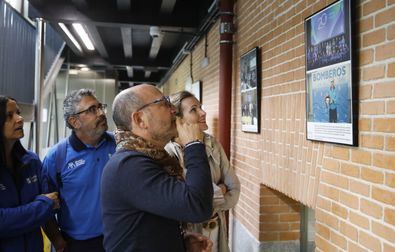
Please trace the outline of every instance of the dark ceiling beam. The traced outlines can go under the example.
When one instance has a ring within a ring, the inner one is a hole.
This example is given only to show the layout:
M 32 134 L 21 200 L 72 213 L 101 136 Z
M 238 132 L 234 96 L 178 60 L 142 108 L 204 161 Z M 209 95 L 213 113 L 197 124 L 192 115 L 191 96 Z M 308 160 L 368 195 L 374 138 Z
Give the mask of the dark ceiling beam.
M 87 8 L 87 6 L 88 6 L 85 0 L 72 0 L 72 3 L 76 6 L 78 7 L 76 8 L 83 9 Z
M 118 10 L 123 11 L 129 11 L 131 7 L 131 0 L 117 0 L 117 6 Z
M 161 13 L 167 14 L 171 14 L 173 11 L 175 4 L 177 0 L 162 0 L 161 9 Z
M 155 61 L 150 60 L 147 58 L 120 58 L 110 57 L 106 59 L 96 56 L 89 56 L 79 57 L 75 55 L 70 55 L 69 59 L 66 61 L 72 64 L 83 64 L 87 65 L 108 66 L 112 65 L 115 66 L 131 66 L 137 69 L 147 68 L 164 69 L 168 69 L 171 65 L 171 59 L 161 60 L 156 59 Z
M 170 15 L 164 15 L 154 16 L 150 13 L 135 13 L 132 15 L 128 12 L 118 12 L 117 10 L 105 9 L 96 9 L 92 8 L 84 10 L 84 14 L 81 13 L 72 3 L 65 0 L 30 0 L 29 2 L 41 13 L 42 17 L 46 20 L 55 22 L 72 23 L 76 22 L 88 24 L 90 23 L 97 26 L 118 27 L 123 25 L 127 26 L 134 25 L 157 26 L 162 26 L 192 28 L 197 27 L 198 25 L 195 20 L 191 18 L 187 19 L 183 17 L 178 17 Z
M 99 33 L 95 25 L 87 24 L 86 26 L 88 34 L 89 34 L 91 38 L 95 48 L 103 58 L 108 58 L 108 54 L 103 42 Z

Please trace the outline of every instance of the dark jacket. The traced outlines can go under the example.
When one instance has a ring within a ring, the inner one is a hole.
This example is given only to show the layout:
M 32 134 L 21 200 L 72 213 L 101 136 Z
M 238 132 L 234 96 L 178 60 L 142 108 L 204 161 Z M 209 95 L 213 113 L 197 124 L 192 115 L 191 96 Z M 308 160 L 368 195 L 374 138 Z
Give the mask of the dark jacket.
M 21 169 L 21 175 L 16 183 L 10 172 L 1 163 L 0 174 L 0 252 L 17 252 L 21 251 L 26 252 L 37 252 L 43 250 L 43 244 L 40 226 L 44 224 L 53 214 L 52 206 L 54 202 L 41 194 L 46 186 L 43 180 L 41 170 L 41 163 L 37 155 L 29 151 L 24 150 L 23 147 L 18 145 L 17 156 L 18 161 L 24 165 Z
M 180 227 L 180 222 L 201 222 L 210 218 L 212 211 L 212 200 L 213 194 L 210 171 L 204 144 L 196 144 L 185 148 L 185 164 L 188 168 L 185 182 L 181 182 L 174 177 L 168 175 L 160 165 L 149 157 L 139 152 L 123 150 L 115 153 L 107 164 L 103 173 L 101 190 L 104 231 L 104 246 L 107 252 L 118 251 L 122 252 L 133 251 L 167 251 L 172 252 L 185 251 L 184 243 Z

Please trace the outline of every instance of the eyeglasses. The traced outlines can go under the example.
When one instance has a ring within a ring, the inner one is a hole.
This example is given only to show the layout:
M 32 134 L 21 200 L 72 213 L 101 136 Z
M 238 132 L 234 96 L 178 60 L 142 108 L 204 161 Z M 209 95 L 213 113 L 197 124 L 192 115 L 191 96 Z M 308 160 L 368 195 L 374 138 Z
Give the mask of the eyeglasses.
M 171 107 L 172 105 L 170 101 L 170 100 L 169 96 L 162 96 L 162 97 L 153 101 L 142 106 L 138 109 L 135 111 L 137 112 L 151 105 L 159 103 L 163 101 L 164 101 L 164 102 L 167 107 Z
M 98 112 L 100 110 L 105 113 L 106 113 L 107 104 L 98 103 L 100 104 L 96 105 L 93 105 L 91 106 L 87 109 L 81 111 L 74 114 L 72 115 L 78 115 L 86 112 L 88 113 L 95 114 L 95 116 Z

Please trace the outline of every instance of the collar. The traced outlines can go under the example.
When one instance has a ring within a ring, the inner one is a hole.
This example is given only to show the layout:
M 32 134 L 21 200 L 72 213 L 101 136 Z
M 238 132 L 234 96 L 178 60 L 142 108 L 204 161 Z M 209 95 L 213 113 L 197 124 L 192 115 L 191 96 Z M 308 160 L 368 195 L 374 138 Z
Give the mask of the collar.
M 17 141 L 14 146 L 13 151 L 12 151 L 17 159 L 21 162 L 22 162 L 23 157 L 27 152 L 27 151 L 22 145 L 20 142 L 21 141 Z
M 81 141 L 76 135 L 74 131 L 72 131 L 72 133 L 70 137 L 69 138 L 69 142 L 73 149 L 78 152 L 88 148 L 88 146 Z M 98 145 L 99 146 L 103 140 L 106 140 L 111 141 L 112 139 L 111 135 L 107 132 L 104 132 Z

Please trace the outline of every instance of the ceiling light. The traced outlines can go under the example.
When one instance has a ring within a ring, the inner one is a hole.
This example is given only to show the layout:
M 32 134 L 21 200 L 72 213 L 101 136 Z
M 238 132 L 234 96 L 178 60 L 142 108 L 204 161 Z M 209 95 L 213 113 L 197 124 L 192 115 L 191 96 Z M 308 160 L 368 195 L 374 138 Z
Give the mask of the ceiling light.
M 72 23 L 73 27 L 77 33 L 79 35 L 85 46 L 88 50 L 93 50 L 95 49 L 92 42 L 89 37 L 86 31 L 82 25 L 83 24 L 77 23 Z
M 86 72 L 90 70 L 90 68 L 86 67 L 82 67 L 80 70 L 84 72 Z
M 78 50 L 82 52 L 82 49 L 80 45 L 75 38 L 70 32 L 66 26 L 62 23 L 58 23 L 58 24 L 64 32 L 72 42 Z
M 74 69 L 70 69 L 69 72 L 70 75 L 77 75 L 78 74 L 78 70 Z

